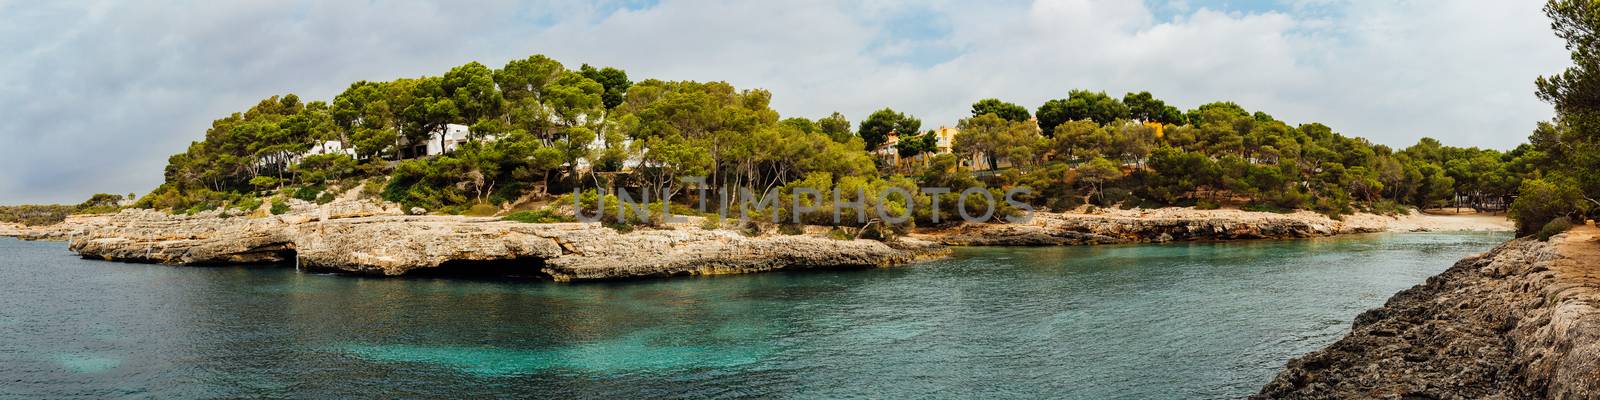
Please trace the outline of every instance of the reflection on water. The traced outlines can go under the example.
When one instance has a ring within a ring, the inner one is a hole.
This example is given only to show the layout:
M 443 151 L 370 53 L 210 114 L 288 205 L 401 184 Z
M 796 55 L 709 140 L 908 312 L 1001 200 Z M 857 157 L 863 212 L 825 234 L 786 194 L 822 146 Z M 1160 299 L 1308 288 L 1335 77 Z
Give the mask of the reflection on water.
M 58 243 L 0 241 L 0 348 L 0 397 L 470 397 L 545 394 L 561 397 L 762 397 L 841 398 L 924 397 L 1233 398 L 1254 392 L 1290 357 L 1325 345 L 1344 333 L 1354 315 L 1448 267 L 1454 260 L 1505 240 L 1502 234 L 1389 234 L 1312 240 L 1056 248 L 963 248 L 952 259 L 883 270 L 784 273 L 595 284 L 434 279 L 382 279 L 295 273 L 292 268 L 187 268 L 88 261 L 75 258 Z

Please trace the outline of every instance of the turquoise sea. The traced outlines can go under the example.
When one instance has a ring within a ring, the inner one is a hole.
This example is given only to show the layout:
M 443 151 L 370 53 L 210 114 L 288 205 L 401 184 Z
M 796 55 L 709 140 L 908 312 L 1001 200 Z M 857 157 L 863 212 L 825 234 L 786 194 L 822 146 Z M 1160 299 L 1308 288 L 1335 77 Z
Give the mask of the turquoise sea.
M 0 239 L 0 398 L 461 398 L 516 397 L 595 398 L 1237 398 L 1253 393 L 1290 359 L 1342 337 L 1354 316 L 1474 253 L 1485 251 L 1510 237 L 1502 233 L 1406 233 L 1285 241 L 1037 248 L 958 248 L 954 258 L 889 269 L 781 273 L 582 284 L 472 278 L 376 278 L 300 273 L 291 266 L 179 267 L 80 260 L 60 243 Z

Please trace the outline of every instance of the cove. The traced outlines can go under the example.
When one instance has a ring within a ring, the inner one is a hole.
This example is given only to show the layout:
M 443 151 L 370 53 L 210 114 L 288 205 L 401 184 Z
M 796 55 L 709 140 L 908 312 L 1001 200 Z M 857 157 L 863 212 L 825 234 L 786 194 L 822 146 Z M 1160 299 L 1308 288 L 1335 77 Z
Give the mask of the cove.
M 1456 260 L 1509 239 L 1506 233 L 1393 233 L 1300 240 L 1042 248 L 957 248 L 952 258 L 887 269 L 799 272 L 578 284 L 484 279 L 376 278 L 300 273 L 289 267 L 175 267 L 82 260 L 56 242 L 0 241 L 0 375 L 0 397 L 365 397 L 377 392 L 402 397 L 486 397 L 539 394 L 559 397 L 1014 398 L 1236 398 L 1257 392 L 1290 358 L 1326 345 L 1345 333 L 1355 315 L 1447 268 Z

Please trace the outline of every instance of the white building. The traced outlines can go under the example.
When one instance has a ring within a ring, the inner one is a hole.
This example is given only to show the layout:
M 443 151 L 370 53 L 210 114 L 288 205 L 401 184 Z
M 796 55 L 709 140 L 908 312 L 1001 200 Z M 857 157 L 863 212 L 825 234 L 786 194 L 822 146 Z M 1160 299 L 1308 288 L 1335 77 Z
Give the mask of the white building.
M 606 150 L 607 143 L 603 137 L 597 138 L 587 146 L 591 157 L 585 157 L 576 161 L 576 169 L 583 172 L 587 172 L 592 170 L 592 165 L 589 159 L 593 156 L 597 156 Z M 622 161 L 621 171 L 630 171 L 645 165 L 642 158 L 639 155 L 630 153 L 630 155 Z M 633 141 L 629 138 L 624 138 L 618 146 L 623 149 L 631 148 Z
M 458 124 L 448 124 L 443 128 L 444 138 L 443 143 L 439 140 L 440 130 L 435 130 L 428 135 L 428 139 L 421 143 L 412 143 L 404 137 L 401 138 L 402 158 L 411 158 L 440 155 L 456 150 L 459 146 L 472 140 L 470 130 L 467 126 Z M 491 135 L 485 135 L 477 140 L 488 141 L 494 141 L 495 137 Z
M 469 128 L 465 125 L 453 124 L 447 124 L 443 129 L 444 137 L 443 142 L 439 141 L 440 133 L 437 129 L 429 134 L 429 139 L 426 143 L 426 147 L 424 155 L 433 156 L 442 154 L 453 151 L 462 144 L 469 140 L 470 132 Z
M 333 154 L 344 154 L 355 158 L 356 154 L 354 147 L 346 147 L 342 141 L 333 140 L 335 141 L 326 141 L 315 145 L 308 151 L 301 156 L 303 157 L 316 155 Z

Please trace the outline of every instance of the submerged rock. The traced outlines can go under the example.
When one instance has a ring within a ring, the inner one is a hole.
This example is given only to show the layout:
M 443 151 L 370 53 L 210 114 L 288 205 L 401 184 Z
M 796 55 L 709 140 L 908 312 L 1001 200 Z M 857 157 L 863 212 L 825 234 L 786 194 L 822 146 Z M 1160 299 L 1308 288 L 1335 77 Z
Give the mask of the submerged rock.
M 1527 238 L 1512 240 L 1482 255 L 1466 258 L 1424 283 L 1396 294 L 1383 306 L 1358 315 L 1348 335 L 1325 348 L 1290 361 L 1284 371 L 1262 389 L 1256 398 L 1433 398 L 1437 399 L 1524 398 L 1600 398 L 1600 275 L 1600 230 L 1585 225 L 1543 243 Z
M 144 210 L 126 210 L 74 237 L 68 247 L 86 258 L 186 265 L 266 262 L 294 262 L 303 268 L 392 276 L 428 270 L 490 268 L 500 271 L 542 275 L 560 281 L 741 273 L 798 268 L 857 268 L 890 266 L 948 254 L 947 248 L 935 243 L 913 239 L 885 242 L 865 240 L 838 240 L 806 235 L 749 237 L 729 231 L 682 227 L 675 229 L 643 229 L 624 234 L 592 223 L 531 224 L 494 219 L 447 216 L 408 216 L 357 207 L 334 207 L 289 215 L 252 218 L 217 215 L 179 216 Z

